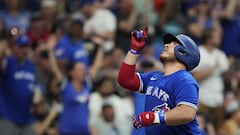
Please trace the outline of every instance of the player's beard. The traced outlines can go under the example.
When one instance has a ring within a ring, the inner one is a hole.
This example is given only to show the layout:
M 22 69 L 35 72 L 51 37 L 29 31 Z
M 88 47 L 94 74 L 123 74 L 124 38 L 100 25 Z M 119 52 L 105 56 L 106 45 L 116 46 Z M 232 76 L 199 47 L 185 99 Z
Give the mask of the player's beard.
M 174 62 L 178 60 L 176 58 L 175 55 L 171 55 L 165 56 L 161 54 L 159 58 L 160 61 L 164 64 L 168 62 Z

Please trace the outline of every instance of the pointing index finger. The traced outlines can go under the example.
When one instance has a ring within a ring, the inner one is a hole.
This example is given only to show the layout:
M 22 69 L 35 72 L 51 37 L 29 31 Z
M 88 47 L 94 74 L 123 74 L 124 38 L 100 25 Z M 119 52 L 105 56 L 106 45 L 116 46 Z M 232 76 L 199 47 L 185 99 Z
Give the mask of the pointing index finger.
M 143 35 L 147 35 L 148 33 L 148 27 L 147 25 L 144 29 L 143 33 L 145 34 Z

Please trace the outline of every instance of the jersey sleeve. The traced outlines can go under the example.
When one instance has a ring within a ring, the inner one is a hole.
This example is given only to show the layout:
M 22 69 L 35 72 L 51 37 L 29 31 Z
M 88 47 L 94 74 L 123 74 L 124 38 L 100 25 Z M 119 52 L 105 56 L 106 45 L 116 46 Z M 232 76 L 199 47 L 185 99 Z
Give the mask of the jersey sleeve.
M 146 92 L 146 88 L 151 78 L 151 77 L 155 76 L 158 71 L 154 71 L 150 72 L 142 73 L 137 73 L 138 76 L 140 81 L 140 85 L 139 92 L 144 93 Z
M 198 107 L 198 87 L 197 83 L 195 83 L 187 80 L 182 82 L 181 82 L 179 87 L 175 89 L 174 93 L 175 95 L 175 104 L 177 105 L 181 105 L 181 104 L 193 107 L 194 108 L 197 110 L 198 109 L 197 105 Z

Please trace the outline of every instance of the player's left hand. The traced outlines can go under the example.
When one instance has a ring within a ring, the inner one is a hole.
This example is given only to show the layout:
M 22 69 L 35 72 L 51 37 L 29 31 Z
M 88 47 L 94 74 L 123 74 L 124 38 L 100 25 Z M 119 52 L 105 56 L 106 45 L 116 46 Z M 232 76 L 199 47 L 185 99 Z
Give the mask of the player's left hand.
M 134 54 L 139 54 L 141 50 L 145 47 L 147 41 L 148 35 L 148 27 L 145 27 L 144 30 L 139 30 L 141 31 L 136 30 L 132 31 L 131 36 L 131 47 L 130 52 Z
M 142 112 L 141 114 L 137 115 L 134 116 L 133 120 L 133 124 L 135 128 L 139 129 L 143 126 L 148 126 L 153 124 L 155 117 L 154 113 L 152 112 Z

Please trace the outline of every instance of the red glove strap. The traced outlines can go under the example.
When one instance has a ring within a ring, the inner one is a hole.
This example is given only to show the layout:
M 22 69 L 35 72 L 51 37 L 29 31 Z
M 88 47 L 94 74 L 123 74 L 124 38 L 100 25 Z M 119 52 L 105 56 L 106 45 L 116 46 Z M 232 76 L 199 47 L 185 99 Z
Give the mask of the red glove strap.
M 154 113 L 152 112 L 144 112 L 142 113 L 141 113 L 139 117 L 140 117 L 141 122 L 143 126 L 148 126 L 153 124 L 155 117 Z

